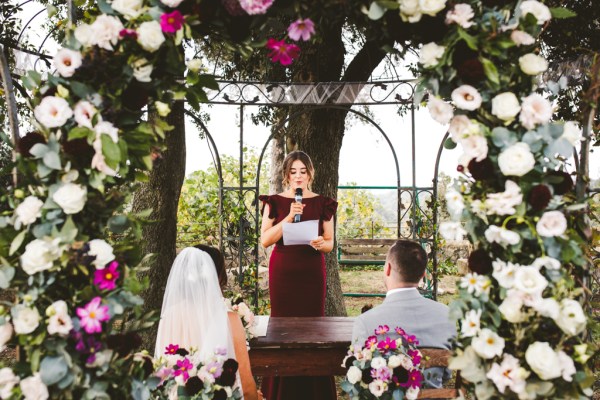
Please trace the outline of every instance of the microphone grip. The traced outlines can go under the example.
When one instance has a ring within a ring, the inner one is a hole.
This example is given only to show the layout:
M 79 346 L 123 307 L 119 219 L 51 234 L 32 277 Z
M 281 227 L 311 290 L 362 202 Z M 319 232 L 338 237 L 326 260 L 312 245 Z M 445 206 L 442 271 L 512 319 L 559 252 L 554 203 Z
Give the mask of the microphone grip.
M 300 214 L 296 214 L 294 217 L 294 223 L 300 222 L 301 215 Z

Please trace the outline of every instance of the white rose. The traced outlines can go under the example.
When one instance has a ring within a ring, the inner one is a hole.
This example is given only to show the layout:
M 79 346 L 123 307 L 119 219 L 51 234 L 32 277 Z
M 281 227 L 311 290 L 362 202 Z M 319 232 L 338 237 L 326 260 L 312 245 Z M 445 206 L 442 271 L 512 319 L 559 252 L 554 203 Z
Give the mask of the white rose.
M 516 296 L 508 296 L 500 305 L 498 309 L 507 321 L 511 323 L 518 323 L 522 322 L 526 319 L 526 315 L 521 311 L 523 304 L 522 300 Z
M 520 237 L 518 233 L 494 225 L 490 225 L 487 229 L 484 234 L 486 239 L 489 243 L 498 243 L 503 246 L 510 245 L 514 245 L 519 243 Z
M 348 371 L 346 376 L 347 376 L 348 381 L 352 384 L 354 384 L 361 381 L 362 379 L 362 372 L 359 368 L 355 366 L 351 366 Z
M 539 269 L 543 267 L 549 270 L 558 270 L 562 267 L 560 261 L 554 258 L 546 256 L 544 256 L 536 259 L 531 265 Z
M 503 150 L 498 157 L 498 162 L 501 172 L 506 176 L 523 176 L 533 169 L 535 165 L 535 159 L 527 144 L 522 142 L 518 142 Z
M 393 355 L 388 358 L 387 366 L 392 369 L 393 369 L 401 365 L 402 361 L 401 357 L 397 355 Z
M 559 236 L 563 235 L 567 228 L 567 221 L 563 213 L 559 211 L 549 211 L 544 213 L 536 225 L 536 229 L 539 235 L 546 237 L 550 237 Z
M 433 42 L 431 42 L 426 44 L 421 48 L 419 62 L 426 68 L 434 67 L 438 64 L 440 59 L 443 57 L 446 48 L 444 46 L 440 46 Z
M 579 302 L 571 299 L 563 299 L 560 304 L 560 309 L 558 317 L 555 320 L 556 324 L 567 334 L 573 336 L 580 334 L 585 329 L 587 322 L 586 317 Z
M 153 69 L 153 64 L 149 63 L 147 59 L 141 58 L 132 63 L 133 74 L 135 79 L 140 82 L 151 82 L 151 76 Z
M 379 379 L 374 379 L 368 386 L 369 390 L 375 397 L 379 397 L 383 394 L 386 389 L 386 385 L 383 381 Z
M 453 189 L 448 190 L 445 196 L 446 203 L 448 210 L 452 216 L 460 216 L 465 207 L 463 198 L 461 194 L 457 191 Z
M 450 222 L 446 221 L 441 223 L 439 227 L 439 231 L 443 238 L 447 240 L 461 241 L 467 233 L 462 227 L 461 222 Z
M 30 334 L 39 326 L 40 316 L 36 308 L 31 308 L 21 304 L 12 307 L 11 312 L 13 320 L 14 328 L 15 333 L 20 334 Z
M 196 72 L 200 71 L 203 66 L 203 63 L 201 59 L 194 58 L 194 59 L 189 60 L 187 63 L 187 68 L 191 71 Z
M 502 354 L 505 344 L 505 340 L 493 331 L 487 328 L 485 328 L 480 331 L 479 335 L 472 339 L 472 346 L 475 351 L 481 358 L 488 359 L 494 358 L 495 356 L 499 356 Z
M 101 121 L 95 126 L 94 130 L 96 133 L 96 138 L 100 140 L 101 134 L 105 134 L 111 137 L 111 138 L 114 143 L 118 143 L 119 138 L 118 129 L 111 122 L 105 121 Z
M 524 55 L 519 58 L 519 65 L 522 71 L 526 74 L 535 76 L 547 70 L 548 66 L 548 62 L 542 57 L 532 53 Z
M 427 15 L 434 16 L 445 8 L 446 0 L 419 0 L 419 6 L 422 13 Z
M 386 360 L 382 357 L 374 357 L 371 362 L 371 368 L 375 369 L 379 369 L 386 366 L 387 365 Z
M 543 380 L 549 380 L 557 378 L 562 375 L 557 353 L 553 350 L 547 342 L 535 342 L 529 346 L 526 351 L 525 356 L 527 362 L 533 371 Z
M 39 373 L 36 373 L 32 376 L 24 379 L 20 382 L 20 386 L 25 399 L 26 400 L 45 400 L 49 398 L 48 390 L 46 386 L 43 382 Z
M 572 358 L 567 355 L 564 351 L 559 351 L 558 354 L 559 364 L 561 368 L 561 373 L 564 380 L 568 382 L 572 382 L 573 375 L 577 372 Z
M 76 51 L 67 48 L 63 48 L 58 51 L 54 57 L 53 62 L 54 66 L 59 74 L 63 77 L 69 77 L 73 76 L 75 72 L 82 64 L 82 57 L 80 52 Z
M 157 112 L 160 116 L 165 117 L 169 115 L 171 111 L 171 110 L 168 104 L 163 102 L 157 101 L 154 104 L 156 108 Z
M 564 125 L 563 129 L 563 133 L 561 137 L 565 139 L 575 147 L 580 141 L 582 136 L 582 130 L 578 123 L 573 121 L 567 121 Z
M 539 271 L 536 267 L 530 266 L 524 266 L 516 269 L 515 277 L 514 288 L 523 293 L 534 296 L 540 296 L 543 291 L 548 285 L 548 281 Z
M 527 45 L 531 45 L 535 43 L 535 38 L 526 32 L 518 30 L 514 30 L 511 34 L 511 40 L 513 40 L 517 46 Z
M 519 101 L 514 93 L 510 92 L 506 92 L 499 94 L 492 99 L 492 114 L 502 120 L 507 121 L 512 121 L 520 111 L 521 109 Z
M 441 99 L 433 96 L 430 96 L 428 103 L 428 109 L 433 119 L 441 124 L 445 125 L 449 123 L 453 116 L 453 110 L 452 106 Z
M 523 196 L 519 186 L 514 182 L 508 179 L 505 183 L 505 192 L 487 194 L 486 204 L 488 209 L 486 214 L 507 215 L 513 215 L 516 211 L 515 207 L 522 203 Z
M 472 7 L 468 4 L 460 3 L 455 5 L 453 9 L 448 12 L 446 16 L 446 24 L 450 24 L 455 23 L 467 30 L 469 28 L 474 24 L 472 20 L 474 16 L 474 12 Z
M 15 210 L 16 220 L 20 223 L 24 225 L 29 225 L 36 221 L 41 215 L 41 210 L 44 203 L 41 200 L 34 196 L 28 196 L 24 200 Z
M 34 112 L 35 118 L 43 125 L 48 128 L 57 128 L 62 126 L 73 116 L 73 112 L 66 100 L 60 97 L 52 96 L 46 96 L 41 100 L 40 104 L 35 107 Z
M 529 129 L 533 129 L 538 124 L 545 124 L 552 118 L 552 106 L 550 102 L 539 94 L 535 93 L 523 99 L 520 121 L 523 126 Z
M 457 142 L 464 137 L 468 136 L 468 132 L 472 131 L 475 128 L 471 127 L 474 125 L 468 117 L 464 115 L 457 115 L 452 118 L 448 130 L 451 135 L 452 139 Z
M 558 318 L 560 312 L 560 308 L 559 304 L 555 299 L 551 298 L 538 298 L 537 301 L 533 301 L 532 308 L 542 316 L 550 318 L 554 320 Z
M 451 97 L 456 107 L 460 109 L 472 111 L 477 109 L 481 106 L 482 102 L 482 98 L 480 94 L 477 89 L 472 86 L 468 85 L 462 85 L 452 91 Z
M 408 400 L 416 400 L 418 397 L 420 389 L 418 387 L 414 387 L 412 386 L 406 390 L 405 397 Z
M 157 51 L 165 40 L 160 24 L 156 21 L 148 21 L 141 23 L 137 30 L 138 38 L 137 40 L 143 49 L 150 52 L 154 52 Z
M 3 351 L 5 347 L 8 342 L 12 338 L 13 332 L 13 328 L 11 323 L 7 322 L 3 323 L 5 324 L 0 325 L 0 351 Z
M 179 5 L 183 0 L 160 0 L 163 4 L 169 7 L 174 8 L 178 7 Z
M 48 307 L 45 314 L 49 317 L 47 329 L 50 335 L 57 334 L 61 336 L 66 337 L 70 332 L 73 328 L 72 320 L 68 313 L 68 310 L 66 302 L 62 300 L 58 300 Z
M 115 259 L 113 252 L 113 248 L 108 243 L 101 239 L 94 239 L 88 242 L 89 248 L 88 255 L 97 257 L 93 263 L 97 269 L 103 269 L 109 263 Z
M 82 100 L 77 103 L 74 108 L 74 118 L 77 123 L 79 127 L 87 127 L 91 129 L 93 126 L 92 120 L 97 111 L 96 107 L 91 103 L 87 101 Z
M 5 367 L 0 370 L 0 399 L 7 399 L 11 397 L 13 388 L 19 383 L 19 379 L 13 372 L 11 368 Z
M 91 27 L 92 31 L 91 44 L 110 51 L 114 50 L 113 46 L 117 44 L 120 38 L 119 34 L 124 27 L 119 18 L 105 14 L 101 14 L 92 24 Z
M 52 268 L 54 260 L 58 259 L 62 252 L 58 244 L 61 239 L 44 238 L 46 239 L 36 239 L 27 244 L 25 248 L 25 252 L 20 256 L 21 265 L 23 269 L 27 274 L 32 275 L 38 272 Z
M 482 161 L 487 157 L 488 151 L 488 144 L 487 140 L 484 136 L 480 135 L 470 135 L 460 140 L 459 142 L 464 152 L 463 156 L 467 161 L 467 158 L 470 162 L 473 158 L 477 161 Z
M 548 21 L 552 18 L 549 8 L 542 3 L 538 1 L 534 0 L 527 0 L 522 2 L 520 6 L 520 10 L 523 16 L 530 14 L 534 15 L 536 17 L 538 25 L 542 25 Z
M 63 210 L 67 214 L 75 214 L 79 212 L 84 208 L 87 198 L 87 191 L 85 187 L 81 185 L 72 183 L 65 183 L 53 194 L 52 198 Z
M 78 42 L 84 47 L 89 47 L 93 45 L 93 37 L 94 33 L 90 24 L 83 24 L 75 28 L 74 35 Z
M 143 0 L 113 0 L 111 5 L 114 10 L 125 16 L 126 19 L 133 19 L 138 17 L 142 12 Z
M 422 14 L 419 5 L 419 0 L 399 0 L 400 6 L 399 8 L 401 19 L 405 22 L 415 23 L 421 20 Z

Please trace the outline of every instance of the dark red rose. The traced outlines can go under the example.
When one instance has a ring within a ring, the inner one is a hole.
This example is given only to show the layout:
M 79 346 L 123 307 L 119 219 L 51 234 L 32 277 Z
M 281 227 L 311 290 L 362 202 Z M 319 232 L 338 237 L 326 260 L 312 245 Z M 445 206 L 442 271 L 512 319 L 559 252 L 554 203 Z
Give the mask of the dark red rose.
M 123 92 L 122 97 L 122 104 L 126 109 L 134 111 L 138 111 L 144 107 L 148 103 L 149 93 L 145 85 L 134 80 Z
M 154 371 L 154 366 L 152 360 L 149 358 L 144 358 L 143 365 L 144 373 L 146 374 L 143 376 L 147 377 L 151 375 Z
M 184 348 L 180 348 L 176 351 L 176 355 L 177 354 L 183 357 L 187 356 L 190 353 Z
M 366 383 L 367 384 L 371 383 L 373 381 L 373 377 L 371 376 L 370 369 L 366 369 L 362 371 L 362 382 Z
M 468 261 L 468 266 L 470 270 L 477 273 L 482 275 L 486 275 L 492 272 L 493 268 L 492 263 L 492 259 L 485 250 L 481 249 L 477 249 L 472 252 L 469 256 Z
M 201 380 L 196 376 L 192 376 L 186 381 L 185 386 L 185 391 L 188 396 L 193 396 L 197 394 L 202 390 L 204 386 L 202 380 Z
M 462 81 L 466 84 L 472 85 L 476 85 L 485 79 L 485 75 L 482 63 L 476 58 L 474 58 L 465 61 L 457 66 L 457 74 Z
M 94 155 L 95 151 L 85 138 L 79 138 L 77 139 L 69 140 L 62 143 L 62 147 L 65 153 L 78 163 L 84 166 L 89 166 Z
M 562 171 L 549 171 L 547 174 L 548 179 L 547 180 L 552 186 L 554 190 L 554 194 L 563 195 L 569 192 L 573 189 L 574 184 L 571 176 L 569 173 Z
M 117 352 L 119 356 L 123 357 L 127 355 L 140 346 L 141 346 L 142 342 L 141 338 L 138 333 L 132 332 L 124 334 L 118 334 L 112 335 L 107 338 L 107 347 Z
M 220 389 L 216 391 L 215 391 L 213 399 L 216 400 L 226 400 L 227 398 L 227 394 L 224 389 Z
M 529 195 L 528 200 L 533 209 L 537 211 L 540 211 L 546 208 L 552 197 L 550 189 L 547 185 L 541 184 L 533 187 Z
M 405 383 L 408 381 L 409 375 L 408 371 L 404 368 L 401 366 L 397 366 L 399 367 L 394 368 L 392 374 L 393 378 L 395 378 L 394 381 L 399 384 L 401 383 Z
M 480 181 L 492 179 L 494 176 L 494 167 L 492 161 L 488 158 L 486 158 L 481 161 L 477 161 L 474 157 L 468 164 L 468 169 L 472 177 L 476 180 Z
M 221 3 L 229 15 L 234 16 L 239 16 L 246 15 L 246 13 L 242 8 L 240 5 L 239 0 L 221 0 Z
M 27 133 L 26 135 L 20 138 L 17 144 L 17 149 L 20 154 L 24 157 L 32 157 L 32 154 L 30 152 L 31 148 L 36 144 L 41 143 L 46 143 L 46 138 L 40 133 L 36 131 L 32 131 Z
M 345 364 L 345 368 L 350 368 L 353 364 L 353 363 L 356 359 L 356 357 L 352 356 L 351 356 L 347 358 Z
M 238 369 L 239 364 L 233 359 L 229 359 L 224 362 L 223 367 L 223 371 L 219 378 L 215 381 L 220 385 L 225 386 L 232 386 L 235 382 L 236 377 L 236 373 Z

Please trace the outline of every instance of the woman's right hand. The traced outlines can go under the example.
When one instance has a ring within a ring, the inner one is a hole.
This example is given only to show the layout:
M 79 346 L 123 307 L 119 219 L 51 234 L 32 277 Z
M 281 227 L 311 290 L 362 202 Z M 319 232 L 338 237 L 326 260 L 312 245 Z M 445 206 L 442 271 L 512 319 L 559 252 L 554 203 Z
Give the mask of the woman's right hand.
M 291 203 L 290 208 L 290 212 L 286 218 L 288 222 L 293 222 L 295 215 L 299 214 L 301 215 L 305 206 L 305 204 L 298 202 L 295 201 Z

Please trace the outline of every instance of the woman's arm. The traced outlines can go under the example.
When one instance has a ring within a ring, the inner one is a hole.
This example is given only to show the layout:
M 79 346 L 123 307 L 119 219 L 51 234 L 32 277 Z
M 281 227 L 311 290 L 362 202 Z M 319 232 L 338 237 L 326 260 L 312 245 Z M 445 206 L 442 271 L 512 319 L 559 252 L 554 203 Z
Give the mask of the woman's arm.
M 334 226 L 333 217 L 328 221 L 323 221 L 323 236 L 320 236 L 310 242 L 310 245 L 314 247 L 317 250 L 324 253 L 328 253 L 332 251 L 333 247 Z
M 274 244 L 281 239 L 283 232 L 283 224 L 293 222 L 294 216 L 297 214 L 302 214 L 302 211 L 305 205 L 297 202 L 292 202 L 290 208 L 290 213 L 281 221 L 278 224 L 274 225 L 275 218 L 269 218 L 270 206 L 269 204 L 265 204 L 261 229 L 261 245 L 266 248 Z
M 249 357 L 246 342 L 246 335 L 241 320 L 237 313 L 233 312 L 228 312 L 229 322 L 231 330 L 234 348 L 236 359 L 239 365 L 239 370 L 244 400 L 259 400 L 263 398 L 259 396 L 256 385 L 251 370 Z

